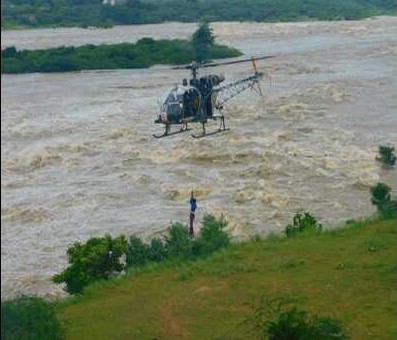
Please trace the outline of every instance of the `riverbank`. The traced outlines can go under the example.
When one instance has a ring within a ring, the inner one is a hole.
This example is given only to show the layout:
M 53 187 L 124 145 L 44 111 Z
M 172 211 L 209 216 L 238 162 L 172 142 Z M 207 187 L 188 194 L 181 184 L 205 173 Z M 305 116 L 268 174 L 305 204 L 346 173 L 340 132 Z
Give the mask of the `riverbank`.
M 31 51 L 27 50 L 18 51 L 15 47 L 10 47 L 2 51 L 1 72 L 16 74 L 20 73 L 55 72 L 65 72 L 85 70 L 116 69 L 126 69 L 147 68 L 151 66 L 160 64 L 167 65 L 185 64 L 191 62 L 194 55 L 194 48 L 191 41 L 185 40 L 154 40 L 150 38 L 142 38 L 135 44 L 126 43 L 114 45 L 88 45 L 77 47 L 62 47 L 45 50 L 35 50 Z M 236 49 L 221 45 L 215 44 L 208 47 L 207 57 L 217 59 L 235 57 L 243 54 Z
M 288 0 L 281 3 L 276 0 L 268 0 L 265 7 L 262 0 L 232 1 L 228 0 L 210 1 L 191 1 L 171 0 L 164 3 L 155 4 L 151 1 L 123 2 L 116 2 L 114 6 L 110 5 L 110 1 L 81 3 L 67 1 L 63 3 L 55 4 L 48 0 L 43 0 L 38 4 L 34 4 L 24 1 L 5 0 L 2 4 L 2 28 L 13 28 L 62 27 L 110 27 L 114 25 L 131 25 L 157 23 L 173 21 L 186 22 L 197 22 L 204 18 L 210 21 L 232 21 L 277 22 L 319 20 L 355 20 L 377 15 L 396 14 L 397 10 L 395 3 L 385 0 L 376 1 L 352 0 L 348 2 L 341 0 L 333 1 L 332 4 L 325 0 L 318 0 L 314 2 L 299 0 Z
M 179 338 L 190 339 L 217 338 L 246 338 L 247 330 L 244 326 L 244 320 L 252 314 L 252 305 L 257 305 L 262 297 L 270 299 L 281 298 L 291 305 L 314 314 L 338 319 L 353 339 L 379 338 L 391 339 L 397 336 L 394 318 L 396 311 L 396 293 L 394 289 L 396 267 L 395 246 L 395 220 L 359 223 L 353 222 L 342 228 L 329 231 L 317 236 L 307 236 L 290 239 L 279 238 L 274 236 L 264 240 L 257 238 L 247 242 L 234 245 L 206 259 L 192 262 L 172 263 L 147 267 L 117 281 L 91 287 L 82 298 L 74 299 L 58 308 L 58 316 L 65 326 L 67 339 L 152 338 Z

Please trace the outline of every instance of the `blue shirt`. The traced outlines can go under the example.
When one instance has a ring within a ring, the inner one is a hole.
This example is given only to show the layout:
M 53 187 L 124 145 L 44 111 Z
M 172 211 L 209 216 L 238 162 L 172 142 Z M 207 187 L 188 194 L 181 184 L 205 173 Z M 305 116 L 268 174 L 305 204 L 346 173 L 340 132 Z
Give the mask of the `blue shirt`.
M 192 212 L 194 213 L 197 207 L 196 200 L 195 198 L 191 198 L 190 200 L 191 208 L 191 212 Z

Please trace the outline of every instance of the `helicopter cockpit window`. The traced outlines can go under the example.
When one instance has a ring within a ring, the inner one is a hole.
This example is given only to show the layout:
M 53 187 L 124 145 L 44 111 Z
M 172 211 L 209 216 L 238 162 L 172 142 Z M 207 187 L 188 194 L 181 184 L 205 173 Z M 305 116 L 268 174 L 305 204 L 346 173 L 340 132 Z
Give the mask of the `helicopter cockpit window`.
M 183 91 L 178 87 L 171 89 L 171 91 L 167 94 L 166 95 L 163 104 L 163 112 L 165 112 L 169 120 L 174 121 L 172 122 L 177 122 L 181 120 L 183 115 Z

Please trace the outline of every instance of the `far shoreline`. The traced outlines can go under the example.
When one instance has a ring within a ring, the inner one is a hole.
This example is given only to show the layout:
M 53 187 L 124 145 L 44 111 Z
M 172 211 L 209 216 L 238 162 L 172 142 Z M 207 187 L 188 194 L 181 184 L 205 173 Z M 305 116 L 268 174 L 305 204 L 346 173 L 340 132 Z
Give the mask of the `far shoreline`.
M 66 47 L 76 47 L 88 44 L 96 45 L 122 43 L 134 43 L 141 38 L 147 37 L 155 39 L 187 39 L 197 28 L 199 22 L 186 22 L 170 21 L 160 23 L 124 25 L 115 25 L 107 28 L 94 26 L 85 28 L 77 26 L 41 27 L 30 28 L 26 27 L 1 29 L 2 35 L 2 39 L 1 50 L 13 46 L 21 50 L 45 49 L 65 46 Z M 264 22 L 248 21 L 218 21 L 210 22 L 210 26 L 214 29 L 216 35 L 216 30 L 225 25 L 234 26 L 248 25 L 270 27 L 282 25 L 286 27 L 291 26 L 301 26 L 302 24 L 313 25 L 323 24 L 328 25 L 335 25 L 343 23 L 348 23 L 384 20 L 397 20 L 397 15 L 378 15 L 360 19 L 346 20 L 315 20 L 317 19 L 308 20 Z M 76 43 L 70 44 L 62 44 L 55 41 L 51 44 L 42 42 L 33 48 L 31 40 L 36 33 L 43 33 L 50 36 L 53 34 L 59 35 L 61 32 L 67 38 L 70 33 L 78 33 L 82 35 Z M 121 39 L 116 36 L 126 34 L 133 28 L 138 30 L 134 37 L 124 38 Z M 114 41 L 101 36 L 108 35 L 111 31 L 117 33 Z M 25 42 L 19 42 L 21 33 L 28 35 Z M 159 29 L 160 35 L 156 32 L 152 33 L 154 28 L 168 27 L 166 31 Z M 173 27 L 181 31 L 179 35 L 172 35 Z M 90 38 L 94 40 L 85 40 L 83 38 Z

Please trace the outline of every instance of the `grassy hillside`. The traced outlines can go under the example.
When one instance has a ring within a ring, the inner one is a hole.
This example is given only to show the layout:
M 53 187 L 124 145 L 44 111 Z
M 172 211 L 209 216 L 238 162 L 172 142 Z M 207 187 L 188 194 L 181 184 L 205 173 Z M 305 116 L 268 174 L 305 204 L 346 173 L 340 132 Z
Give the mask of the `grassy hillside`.
M 383 14 L 396 14 L 397 5 L 395 0 L 289 0 L 282 1 L 278 0 L 167 0 L 160 1 L 146 0 L 115 0 L 119 4 L 115 6 L 104 4 L 102 0 L 3 0 L 2 5 L 2 28 L 58 26 L 94 26 L 107 27 L 117 24 L 134 24 L 155 23 L 167 21 L 196 22 L 203 18 L 212 21 L 289 21 L 315 19 L 325 20 L 356 19 Z
M 252 313 L 261 298 L 283 298 L 291 305 L 315 315 L 332 317 L 339 320 L 353 339 L 395 339 L 397 335 L 395 320 L 397 299 L 395 287 L 396 269 L 396 220 L 369 223 L 365 225 L 352 224 L 346 228 L 323 233 L 317 236 L 301 236 L 296 238 L 259 240 L 231 246 L 225 250 L 206 259 L 193 262 L 170 263 L 147 267 L 117 281 L 90 287 L 85 295 L 58 307 L 58 315 L 65 327 L 68 339 L 249 339 L 244 322 Z

